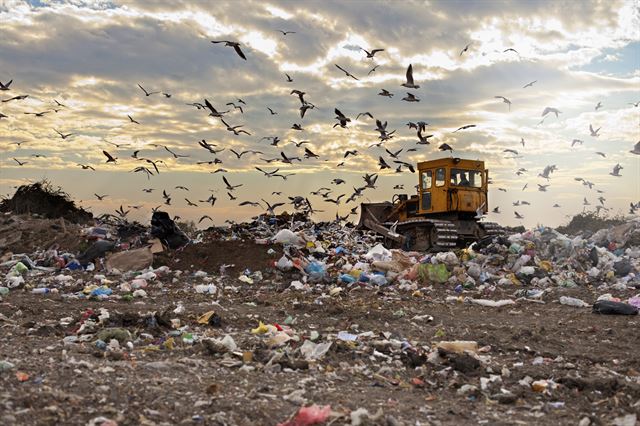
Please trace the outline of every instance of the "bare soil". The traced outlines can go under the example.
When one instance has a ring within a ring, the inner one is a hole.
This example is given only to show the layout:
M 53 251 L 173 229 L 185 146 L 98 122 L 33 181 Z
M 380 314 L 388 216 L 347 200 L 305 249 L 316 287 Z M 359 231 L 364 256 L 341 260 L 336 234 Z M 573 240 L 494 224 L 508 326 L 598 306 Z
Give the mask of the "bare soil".
M 214 296 L 194 293 L 190 277 L 184 273 L 174 283 L 168 276 L 146 288 L 149 296 L 129 302 L 112 298 L 103 301 L 70 299 L 57 295 L 34 295 L 26 290 L 12 290 L 0 304 L 0 360 L 16 364 L 12 370 L 0 371 L 0 424 L 81 425 L 101 415 L 125 425 L 153 424 L 274 425 L 296 412 L 303 403 L 329 404 L 338 416 L 333 424 L 349 424 L 348 413 L 363 406 L 372 414 L 381 409 L 383 418 L 370 424 L 441 425 L 489 424 L 494 425 L 533 424 L 575 425 L 586 416 L 596 424 L 610 424 L 615 417 L 640 411 L 639 317 L 599 316 L 586 309 L 567 307 L 556 302 L 561 295 L 576 296 L 592 303 L 600 292 L 589 288 L 552 290 L 543 304 L 524 302 L 498 309 L 443 302 L 452 290 L 440 285 L 417 296 L 391 288 L 346 290 L 337 296 L 318 299 L 320 292 L 282 291 L 296 275 L 283 276 L 264 266 L 268 259 L 265 246 L 254 250 L 244 243 L 226 243 L 215 246 L 240 268 L 264 269 L 265 281 L 251 285 L 240 283 L 232 273 L 216 306 Z M 296 321 L 292 326 L 303 338 L 316 329 L 322 338 L 340 331 L 361 332 L 372 331 L 376 337 L 353 343 L 335 342 L 326 357 L 310 364 L 295 356 L 267 364 L 275 352 L 249 331 L 260 321 L 282 324 L 289 315 Z M 424 359 L 402 355 L 400 351 L 375 342 L 388 332 L 393 339 L 406 339 L 418 346 L 429 346 L 441 340 L 471 340 L 487 347 L 488 365 L 483 367 L 463 357 L 451 356 L 443 365 L 424 364 Z M 62 338 L 75 333 L 90 309 L 96 314 L 101 307 L 110 311 L 109 327 L 123 327 L 139 338 L 132 351 L 109 353 L 96 349 L 92 342 L 64 345 Z M 176 337 L 173 349 L 166 349 L 173 318 L 195 336 L 220 337 L 230 333 L 239 347 L 237 355 L 216 353 L 201 343 L 189 344 Z M 457 392 L 464 383 L 480 387 L 480 378 L 500 374 L 502 382 L 483 392 L 461 395 Z M 517 383 L 528 376 L 535 380 L 553 379 L 559 386 L 541 394 Z M 220 327 L 198 324 L 197 317 L 213 308 L 223 319 Z M 202 269 L 206 265 L 176 252 L 173 268 L 189 264 Z M 509 297 L 518 289 L 512 286 L 484 296 L 494 299 Z M 191 249 L 198 257 L 215 255 L 209 250 Z M 500 387 L 513 392 L 512 397 L 498 397 Z M 180 303 L 186 308 L 181 315 L 171 312 Z M 29 378 L 21 383 L 15 372 L 27 373 Z M 412 319 L 431 314 L 433 321 Z M 69 325 L 61 325 L 61 318 L 72 317 Z M 302 389 L 300 400 L 291 396 Z M 252 353 L 243 362 L 242 352 Z M 154 311 L 156 321 L 148 320 Z M 533 362 L 542 356 L 542 364 Z

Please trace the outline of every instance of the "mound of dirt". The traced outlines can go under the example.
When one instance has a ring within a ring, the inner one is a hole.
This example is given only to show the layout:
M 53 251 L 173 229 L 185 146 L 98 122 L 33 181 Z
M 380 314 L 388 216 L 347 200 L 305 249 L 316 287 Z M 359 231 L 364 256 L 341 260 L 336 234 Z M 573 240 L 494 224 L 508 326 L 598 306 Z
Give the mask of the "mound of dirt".
M 46 250 L 56 245 L 63 251 L 75 252 L 85 243 L 81 236 L 81 227 L 62 218 L 56 220 L 37 218 L 25 215 L 12 215 L 10 216 L 0 216 L 0 252 L 9 251 L 16 253 L 32 253 L 37 250 Z
M 606 229 L 626 222 L 622 217 L 609 217 L 601 216 L 593 212 L 586 212 L 573 216 L 571 220 L 567 225 L 556 228 L 557 231 L 566 235 L 571 235 L 586 234 L 588 236 L 601 229 Z
M 10 212 L 14 214 L 36 214 L 49 219 L 63 218 L 71 222 L 84 224 L 93 220 L 93 215 L 81 208 L 78 208 L 68 195 L 59 188 L 55 188 L 46 181 L 42 181 L 29 185 L 22 185 L 17 189 L 12 198 L 3 200 L 0 204 L 0 212 Z
M 277 258 L 266 253 L 270 246 L 257 244 L 252 241 L 229 241 L 210 239 L 197 244 L 190 244 L 179 250 L 162 252 L 155 255 L 154 260 L 154 267 L 166 265 L 173 269 L 197 271 L 201 270 L 212 273 L 218 273 L 221 265 L 234 265 L 227 268 L 227 272 L 231 274 L 239 273 L 247 269 L 252 271 L 268 269 Z

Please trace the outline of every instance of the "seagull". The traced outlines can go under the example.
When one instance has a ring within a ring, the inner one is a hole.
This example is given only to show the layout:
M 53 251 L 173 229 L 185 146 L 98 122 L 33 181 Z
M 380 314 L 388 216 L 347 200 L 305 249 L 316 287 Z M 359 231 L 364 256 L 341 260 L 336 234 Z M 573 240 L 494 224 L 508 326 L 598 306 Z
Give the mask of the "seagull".
M 459 56 L 462 56 L 463 54 L 463 53 L 467 52 L 472 43 L 468 43 L 460 52 Z
M 88 170 L 89 169 L 95 171 L 95 168 L 91 167 L 93 166 L 81 164 L 76 164 L 79 166 L 84 170 Z
M 585 196 L 583 200 L 583 205 L 585 206 L 589 206 L 590 204 L 586 198 Z
M 234 191 L 236 187 L 237 188 L 241 186 L 243 186 L 243 184 L 233 185 L 230 184 L 224 175 L 223 174 L 222 178 L 226 186 L 226 189 L 229 191 Z
M 359 48 L 366 53 L 366 57 L 372 59 L 374 58 L 374 56 L 377 52 L 381 52 L 385 50 L 383 49 L 374 49 L 371 51 L 370 52 L 363 48 Z
M 583 145 L 583 141 L 578 139 L 573 139 L 571 144 L 571 148 L 572 147 L 577 144 Z
M 435 135 L 431 134 L 427 135 L 422 135 L 422 130 L 418 128 L 417 135 L 419 139 L 419 141 L 415 143 L 421 145 L 428 145 L 431 143 L 427 140 Z
M 307 93 L 296 89 L 295 89 L 290 92 L 291 96 L 292 95 L 294 94 L 298 96 L 302 105 L 306 104 L 306 102 L 304 99 L 304 95 Z
M 285 36 L 289 34 L 294 34 L 297 32 L 293 31 L 288 31 L 280 30 L 276 30 L 276 31 L 281 33 Z
M 516 211 L 514 211 L 515 218 L 518 219 L 524 219 L 524 216 L 523 216 Z
M 364 112 L 362 113 L 358 113 L 356 119 L 357 120 L 362 116 L 368 116 L 372 119 L 374 119 L 373 115 L 369 112 Z
M 543 185 L 537 184 L 538 186 L 538 190 L 541 192 L 546 192 L 549 185 Z
M 285 75 L 287 78 L 287 80 L 285 81 L 289 82 L 293 82 L 293 80 L 290 76 L 289 74 L 285 73 Z
M 94 196 L 100 201 L 102 201 L 106 196 L 107 198 L 108 194 L 101 195 L 94 193 Z
M 558 204 L 556 203 L 551 207 L 555 208 L 559 208 L 562 207 Z
M 602 108 L 602 102 L 599 101 L 595 107 L 595 111 L 596 111 L 601 108 Z
M 128 119 L 129 117 L 130 122 L 134 123 L 139 125 L 140 123 L 132 118 L 130 115 L 127 115 Z
M 640 155 L 640 141 L 639 141 L 633 146 L 635 147 L 631 150 L 629 152 L 636 155 Z
M 457 132 L 461 130 L 464 130 L 475 127 L 477 126 L 475 124 L 471 124 L 469 125 L 465 125 L 460 127 L 456 130 L 453 133 Z
M 221 121 L 226 127 L 226 130 L 234 133 L 234 135 L 239 135 L 240 133 L 244 133 L 250 136 L 251 134 L 247 131 L 239 128 L 243 127 L 243 125 L 230 126 L 230 125 L 226 123 L 222 118 Z
M 558 119 L 558 114 L 562 112 L 555 108 L 550 107 L 546 107 L 543 111 L 541 115 L 543 117 L 550 113 L 554 113 Z
M 368 71 L 367 75 L 369 75 L 374 72 L 376 71 L 376 69 L 381 65 L 375 65 L 372 69 Z
M 229 151 L 236 155 L 236 156 L 239 160 L 245 154 L 263 154 L 262 152 L 258 151 L 251 150 L 243 151 L 240 153 L 239 153 L 232 149 Z
M 394 96 L 395 95 L 391 93 L 385 89 L 381 89 L 381 92 L 377 95 L 388 97 L 390 98 Z
M 515 155 L 515 156 L 519 155 L 518 151 L 513 149 L 504 149 L 503 152 L 506 153 L 511 153 Z
M 513 48 L 508 48 L 504 50 L 503 53 L 509 52 L 513 52 L 519 55 L 519 53 Z
M 385 150 L 392 158 L 397 159 L 398 159 L 398 155 L 404 150 L 402 149 L 401 149 L 395 152 L 396 153 L 389 151 L 389 150 L 385 148 Z
M 46 114 L 52 112 L 49 110 L 45 111 L 36 113 L 28 112 L 24 112 L 25 115 L 33 115 L 37 117 L 42 117 Z
M 5 91 L 10 90 L 10 86 L 13 80 L 10 80 L 10 81 L 5 84 L 4 85 L 1 81 L 0 84 L 0 90 Z
M 343 158 L 347 158 L 350 155 L 355 156 L 359 153 L 358 152 L 357 150 L 347 150 L 344 155 Z
M 499 207 L 500 206 L 496 206 L 492 211 L 493 213 L 500 214 Z
M 149 92 L 139 84 L 137 84 L 138 86 L 144 93 L 147 97 L 152 95 L 155 94 L 160 93 L 159 91 L 153 92 Z
M 403 166 L 407 168 L 411 173 L 415 173 L 415 169 L 411 163 L 406 162 L 402 161 L 398 161 L 394 160 L 393 162 L 400 165 L 397 170 L 397 171 L 401 171 L 401 167 Z
M 70 136 L 71 136 L 75 133 L 64 134 L 55 129 L 52 129 L 57 133 L 58 133 L 63 140 Z
M 297 142 L 294 140 L 289 141 L 296 145 L 297 148 L 299 148 L 304 144 L 309 144 L 310 142 L 306 140 L 298 142 Z
M 302 160 L 298 157 L 292 157 L 290 158 L 285 155 L 281 150 L 281 154 L 282 160 L 280 160 L 284 163 L 291 164 L 293 160 L 298 160 L 300 163 L 301 161 Z
M 234 195 L 229 192 L 227 192 L 227 193 L 229 197 L 230 201 L 232 201 L 237 199 L 237 197 L 233 196 Z
M 166 146 L 163 146 L 165 150 L 172 154 L 174 158 L 178 159 L 179 158 L 185 158 L 190 156 L 188 155 L 181 155 L 176 153 L 171 150 Z
M 29 163 L 25 161 L 23 162 L 21 162 L 15 158 L 12 159 L 20 166 L 24 166 L 22 165 Z
M 505 103 L 508 104 L 509 112 L 512 104 L 510 100 L 503 96 L 494 96 L 494 98 L 498 99 L 502 99 L 504 104 Z
M 343 68 L 336 64 L 334 64 L 338 69 L 345 73 L 345 75 L 352 78 L 356 80 L 360 80 L 359 79 L 349 72 Z
M 550 176 L 550 174 L 554 172 L 558 168 L 554 165 L 547 165 L 543 170 L 543 172 L 537 175 L 540 177 L 542 177 L 548 180 L 549 180 Z
M 336 118 L 339 122 L 333 125 L 334 128 L 339 125 L 340 127 L 345 128 L 346 128 L 347 123 L 351 121 L 351 119 L 346 117 L 341 111 L 336 108 L 335 107 L 334 111 L 336 115 L 335 120 Z
M 240 203 L 237 205 L 242 206 L 249 205 L 253 207 L 261 207 L 260 203 L 258 202 L 246 201 L 244 201 Z
M 193 206 L 197 207 L 198 206 L 197 204 L 190 201 L 189 199 L 185 198 L 184 199 L 187 203 L 188 206 Z
M 599 135 L 598 133 L 601 128 L 601 127 L 595 130 L 593 128 L 591 124 L 589 125 L 590 135 L 590 136 L 594 137 L 598 137 Z
M 618 163 L 613 167 L 613 171 L 609 173 L 610 175 L 618 177 L 622 176 L 619 172 L 624 168 Z
M 167 98 L 171 98 L 172 95 L 168 93 L 164 92 L 162 92 L 162 96 L 163 95 Z
M 221 43 L 225 43 L 225 46 L 233 47 L 235 51 L 242 59 L 247 60 L 246 56 L 245 56 L 240 47 L 240 43 L 231 41 L 222 40 L 220 41 L 211 41 L 211 43 L 216 44 Z
M 239 109 L 242 114 L 243 114 L 243 108 L 240 106 L 239 106 L 232 102 L 228 102 L 230 103 L 226 103 L 226 105 L 230 105 L 234 107 L 234 109 Z
M 447 143 L 443 143 L 437 148 L 441 151 L 447 151 L 447 150 L 451 152 L 453 151 L 453 148 L 449 145 Z
M 331 181 L 331 182 L 336 185 L 344 184 L 345 182 L 344 180 L 339 178 L 336 178 Z
M 476 210 L 476 216 L 473 218 L 477 219 L 481 219 L 485 217 L 483 210 L 486 204 L 487 203 L 482 203 Z
M 406 82 L 402 84 L 401 85 L 407 88 L 416 89 L 417 89 L 421 86 L 415 84 L 414 82 L 413 75 L 413 71 L 412 64 L 410 64 L 407 69 L 406 74 Z
M 274 110 L 269 107 L 266 108 L 269 110 L 269 111 L 271 115 L 277 115 L 278 113 L 274 111 Z
M 307 158 L 318 158 L 320 157 L 316 154 L 312 152 L 312 151 L 305 147 L 304 149 L 305 153 L 304 157 Z
M 206 215 L 204 215 L 199 219 L 198 224 L 199 224 L 206 219 L 208 219 L 213 222 L 213 220 L 210 216 Z
M 597 154 L 603 157 L 604 158 L 606 158 L 606 154 L 602 152 L 594 152 Z
M 19 95 L 6 99 L 2 100 L 2 103 L 11 102 L 9 101 L 16 100 L 22 100 L 28 98 L 29 95 Z
M 304 130 L 300 124 L 294 123 L 291 127 L 292 130 L 297 130 L 301 131 Z
M 420 102 L 420 99 L 416 98 L 415 95 L 411 94 L 412 93 L 407 92 L 407 96 L 401 99 L 404 101 L 411 102 Z
M 102 150 L 103 154 L 107 157 L 107 159 L 106 163 L 110 163 L 111 162 L 116 163 L 117 158 L 112 157 L 106 150 Z
M 220 118 L 222 117 L 224 113 L 228 112 L 229 111 L 219 112 L 217 111 L 207 99 L 205 99 L 205 106 L 211 111 L 209 115 L 215 117 Z
M 265 204 L 267 207 L 267 209 L 266 209 L 269 214 L 273 216 L 275 214 L 274 210 L 278 207 L 283 206 L 286 204 L 283 202 L 275 203 L 272 205 L 265 200 L 263 199 L 261 199 Z
M 532 87 L 534 83 L 535 84 L 538 81 L 536 80 L 532 81 L 531 82 L 526 84 L 527 85 L 523 86 L 523 88 Z
M 390 167 L 386 162 L 382 156 L 380 156 L 378 162 L 379 167 L 380 165 L 380 170 L 387 169 L 385 168 L 390 168 Z
M 304 118 L 305 115 L 307 110 L 315 108 L 315 105 L 308 103 L 306 103 L 302 105 L 301 106 L 299 109 L 301 118 Z

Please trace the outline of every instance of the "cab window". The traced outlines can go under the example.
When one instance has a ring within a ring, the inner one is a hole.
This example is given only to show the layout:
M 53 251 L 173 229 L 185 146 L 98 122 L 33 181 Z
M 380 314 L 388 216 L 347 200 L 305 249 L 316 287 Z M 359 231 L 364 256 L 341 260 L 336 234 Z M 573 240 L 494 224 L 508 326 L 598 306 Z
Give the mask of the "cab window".
M 432 171 L 430 170 L 422 173 L 422 189 L 425 190 L 430 189 L 432 185 Z
M 481 188 L 483 181 L 483 175 L 482 171 L 474 170 L 455 169 L 451 169 L 451 174 L 450 181 L 451 185 L 458 186 Z
M 436 171 L 436 177 L 435 179 L 436 187 L 444 186 L 445 182 L 445 169 L 443 168 L 438 168 Z

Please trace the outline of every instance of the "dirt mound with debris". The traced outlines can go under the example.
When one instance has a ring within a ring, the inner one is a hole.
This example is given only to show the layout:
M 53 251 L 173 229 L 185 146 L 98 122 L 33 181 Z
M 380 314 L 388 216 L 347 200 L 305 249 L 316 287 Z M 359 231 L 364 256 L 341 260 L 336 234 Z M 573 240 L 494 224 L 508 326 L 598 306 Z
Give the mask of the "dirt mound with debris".
M 606 229 L 610 227 L 622 224 L 626 222 L 623 217 L 611 217 L 601 216 L 593 212 L 585 212 L 572 217 L 571 221 L 566 225 L 556 228 L 557 231 L 566 235 L 580 235 L 585 234 L 589 236 L 601 229 Z
M 188 245 L 182 249 L 166 251 L 155 255 L 154 262 L 155 267 L 166 265 L 173 269 L 196 271 L 200 270 L 213 273 L 218 273 L 221 265 L 232 265 L 225 270 L 230 274 L 240 273 L 246 269 L 253 271 L 268 269 L 278 257 L 267 253 L 270 246 L 258 244 L 252 241 L 235 240 L 229 241 L 213 239 L 207 239 L 201 243 Z M 281 253 L 281 247 L 276 251 Z
M 22 185 L 17 189 L 12 198 L 3 200 L 0 204 L 0 212 L 10 212 L 14 214 L 36 214 L 49 219 L 63 218 L 70 222 L 83 224 L 88 223 L 93 220 L 93 215 L 82 208 L 77 207 L 67 194 L 59 188 L 54 188 L 47 180 L 29 185 Z
M 35 218 L 25 215 L 11 215 L 9 216 L 0 216 L 0 253 L 7 251 L 15 253 L 32 253 L 37 250 L 46 250 L 56 245 L 63 251 L 76 252 L 84 243 L 84 239 L 80 238 L 81 232 L 81 227 L 62 218 L 56 220 L 50 219 Z

